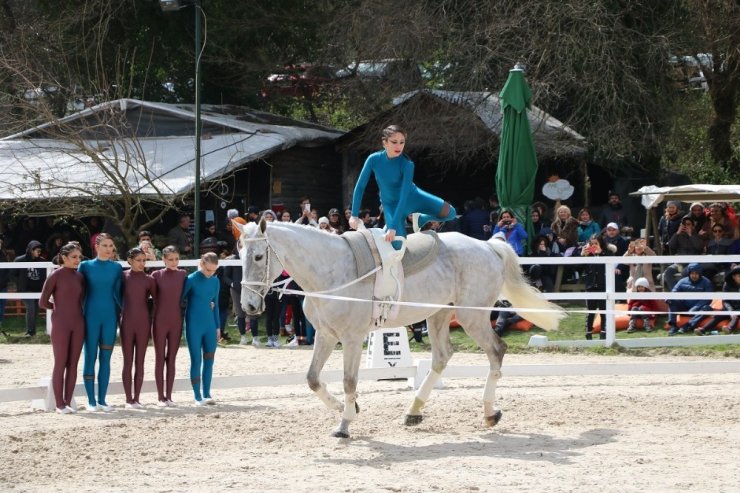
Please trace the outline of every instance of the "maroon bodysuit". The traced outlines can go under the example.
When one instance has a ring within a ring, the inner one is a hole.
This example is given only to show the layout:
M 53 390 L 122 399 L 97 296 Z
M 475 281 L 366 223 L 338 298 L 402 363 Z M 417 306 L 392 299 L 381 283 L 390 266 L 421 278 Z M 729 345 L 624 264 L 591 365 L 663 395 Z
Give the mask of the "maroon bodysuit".
M 52 387 L 55 395 L 56 407 L 60 409 L 70 405 L 76 383 L 78 364 L 83 345 L 85 332 L 85 324 L 83 314 L 83 305 L 85 294 L 85 283 L 83 275 L 75 269 L 62 267 L 55 270 L 45 281 L 39 300 L 39 306 L 48 310 L 52 310 L 51 318 L 52 328 L 51 339 L 54 357 L 54 364 L 52 376 Z M 54 301 L 49 300 L 53 295 Z
M 138 403 L 144 377 L 144 359 L 151 332 L 151 319 L 148 302 L 150 297 L 155 300 L 157 295 L 155 281 L 148 273 L 128 270 L 123 272 L 123 303 L 120 328 L 121 345 L 123 354 L 123 365 L 122 378 L 128 404 Z M 132 366 L 134 362 L 135 357 L 134 390 L 132 394 Z
M 156 283 L 157 296 L 155 306 L 153 333 L 155 353 L 155 378 L 159 401 L 171 401 L 173 384 L 175 377 L 175 362 L 181 338 L 183 321 L 181 299 L 187 272 L 181 269 L 173 270 L 164 268 L 151 273 Z M 166 388 L 164 384 L 164 370 L 165 362 L 167 367 Z

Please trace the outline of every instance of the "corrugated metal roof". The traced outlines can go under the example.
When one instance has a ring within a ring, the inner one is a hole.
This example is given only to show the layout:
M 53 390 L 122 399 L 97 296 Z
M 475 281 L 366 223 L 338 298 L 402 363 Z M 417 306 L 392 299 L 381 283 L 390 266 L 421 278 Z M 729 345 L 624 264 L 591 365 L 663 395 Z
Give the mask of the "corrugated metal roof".
M 66 124 L 92 116 L 95 112 L 113 109 L 127 110 L 137 108 L 181 118 L 184 125 L 193 125 L 194 115 L 191 107 L 126 99 L 104 103 L 59 120 L 36 127 L 0 140 L 0 199 L 75 197 L 88 197 L 92 194 L 109 195 L 121 194 L 121 182 L 128 190 L 143 194 L 179 194 L 191 190 L 194 185 L 195 140 L 193 136 L 170 136 L 126 138 L 111 140 L 80 140 L 76 143 L 52 138 L 30 138 L 42 134 L 53 135 L 54 125 Z M 342 135 L 340 131 L 233 106 L 228 107 L 228 112 L 218 112 L 223 108 L 213 105 L 203 105 L 202 122 L 231 129 L 228 133 L 204 134 L 201 140 L 201 180 L 208 181 L 229 172 L 244 164 L 297 145 L 320 145 L 332 142 Z

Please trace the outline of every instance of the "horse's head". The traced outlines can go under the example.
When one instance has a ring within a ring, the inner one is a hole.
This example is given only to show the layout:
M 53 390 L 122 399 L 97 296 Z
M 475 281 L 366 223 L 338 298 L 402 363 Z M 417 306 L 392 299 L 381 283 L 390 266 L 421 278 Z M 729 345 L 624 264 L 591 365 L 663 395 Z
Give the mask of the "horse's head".
M 248 316 L 255 316 L 261 314 L 265 308 L 265 297 L 270 289 L 273 281 L 280 273 L 282 269 L 278 260 L 269 245 L 266 233 L 267 224 L 264 219 L 258 224 L 253 222 L 243 225 L 233 221 L 234 226 L 238 228 L 241 233 L 239 241 L 240 245 L 239 252 L 242 264 L 241 301 L 242 308 Z

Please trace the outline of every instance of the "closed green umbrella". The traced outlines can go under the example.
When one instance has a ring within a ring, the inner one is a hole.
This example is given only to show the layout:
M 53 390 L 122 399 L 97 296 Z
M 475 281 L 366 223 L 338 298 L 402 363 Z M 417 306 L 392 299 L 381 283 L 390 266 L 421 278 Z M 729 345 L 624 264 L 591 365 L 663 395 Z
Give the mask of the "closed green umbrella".
M 526 109 L 530 107 L 531 92 L 524 78 L 523 70 L 515 67 L 509 73 L 507 81 L 500 94 L 500 102 L 503 113 L 503 127 L 501 132 L 499 158 L 496 176 L 496 190 L 501 207 L 512 210 L 521 224 L 525 225 L 529 238 L 524 250 L 529 252 L 533 231 L 530 210 L 534 196 L 535 181 L 538 165 Z

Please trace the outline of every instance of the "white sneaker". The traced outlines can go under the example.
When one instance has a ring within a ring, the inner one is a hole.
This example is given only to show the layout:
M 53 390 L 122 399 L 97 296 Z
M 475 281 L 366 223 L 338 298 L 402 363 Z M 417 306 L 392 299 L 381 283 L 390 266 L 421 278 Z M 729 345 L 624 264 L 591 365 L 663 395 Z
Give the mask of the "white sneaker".
M 97 409 L 104 412 L 111 412 L 113 411 L 113 407 L 106 404 L 97 403 Z
M 273 340 L 273 348 L 280 348 L 281 346 L 281 344 L 279 340 L 279 336 L 275 336 L 275 337 Z
M 75 414 L 77 412 L 75 408 L 73 408 L 70 406 L 65 406 L 65 408 L 68 412 L 66 413 L 71 414 Z
M 203 400 L 199 400 L 195 399 L 195 401 L 194 401 L 196 406 L 199 407 L 206 405 L 205 401 Z
M 135 403 L 126 403 L 125 405 L 125 409 L 135 409 L 134 404 Z
M 253 337 L 252 342 L 251 341 L 252 346 L 257 348 L 262 346 L 258 337 Z
M 133 406 L 134 409 L 139 410 L 143 410 L 146 408 L 142 404 L 138 402 L 134 402 L 132 406 Z
M 98 407 L 97 404 L 93 404 L 87 403 L 85 405 L 88 412 L 94 412 L 98 411 Z
M 159 400 L 156 405 L 158 407 L 164 408 L 169 406 L 168 405 L 167 401 L 163 400 Z
M 246 335 L 241 335 L 239 344 L 242 345 L 248 345 L 248 339 Z
M 420 232 L 420 227 L 419 223 L 420 213 L 413 213 L 412 216 L 412 229 L 414 233 L 416 233 Z
M 167 400 L 166 403 L 167 406 L 170 407 L 177 407 L 177 403 L 176 405 L 172 400 Z
M 56 413 L 59 414 L 70 414 L 74 413 L 74 412 L 70 407 L 66 406 L 63 408 L 56 408 Z
M 273 341 L 272 337 L 268 337 L 265 347 L 272 348 L 276 347 L 274 344 L 274 339 Z
M 215 405 L 216 403 L 216 401 L 211 397 L 204 397 L 203 400 L 204 401 L 206 405 Z
M 283 346 L 287 347 L 295 347 L 299 346 L 298 339 L 298 338 L 294 336 L 293 339 L 292 339 Z

